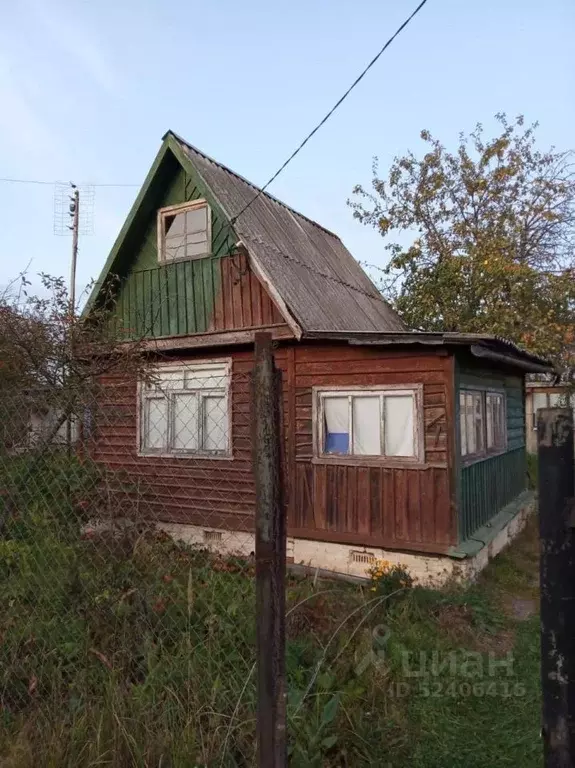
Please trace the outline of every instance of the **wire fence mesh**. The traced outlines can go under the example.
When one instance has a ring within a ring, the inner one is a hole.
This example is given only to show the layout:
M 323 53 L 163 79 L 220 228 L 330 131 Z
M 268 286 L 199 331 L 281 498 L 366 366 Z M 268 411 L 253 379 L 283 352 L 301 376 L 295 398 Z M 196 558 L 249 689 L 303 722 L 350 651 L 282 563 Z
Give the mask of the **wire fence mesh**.
M 257 387 L 253 387 L 254 350 L 237 348 L 233 354 L 180 352 L 164 356 L 151 352 L 145 338 L 129 342 L 102 327 L 71 318 L 67 296 L 59 279 L 53 285 L 57 300 L 34 299 L 30 310 L 0 306 L 0 764 L 4 768 L 50 768 L 96 766 L 151 768 L 238 768 L 285 764 L 285 751 L 293 768 L 387 764 L 386 735 L 396 747 L 394 721 L 374 719 L 388 704 L 382 683 L 389 670 L 381 650 L 389 635 L 380 633 L 382 613 L 391 596 L 404 589 L 401 575 L 392 570 L 368 586 L 323 581 L 317 571 L 310 576 L 288 573 L 283 583 L 286 532 L 277 527 L 299 503 L 298 489 L 288 483 L 287 449 L 298 425 L 288 423 L 286 373 L 280 349 L 273 352 L 284 379 L 283 393 L 267 399 L 270 419 L 267 469 L 251 455 L 259 446 L 254 427 Z M 272 723 L 277 733 L 269 749 L 281 742 L 284 762 L 272 762 L 262 751 L 264 723 Z M 255 529 L 263 522 L 259 545 L 275 527 L 275 546 L 255 549 Z M 276 489 L 261 508 L 263 486 Z M 284 675 L 283 620 L 287 641 Z
M 183 366 L 165 363 L 137 377 L 112 372 L 70 395 L 66 387 L 15 389 L 3 393 L 0 402 L 0 666 L 0 752 L 17 765 L 131 765 L 232 766 L 255 765 L 255 606 L 253 532 L 254 485 L 250 467 L 250 369 L 232 375 L 226 363 Z

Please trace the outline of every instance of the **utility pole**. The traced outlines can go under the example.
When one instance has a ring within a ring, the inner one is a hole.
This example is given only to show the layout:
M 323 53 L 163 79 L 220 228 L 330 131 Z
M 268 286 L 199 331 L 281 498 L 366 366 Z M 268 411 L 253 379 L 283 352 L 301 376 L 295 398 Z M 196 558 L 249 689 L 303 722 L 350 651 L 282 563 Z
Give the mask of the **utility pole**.
M 78 249 L 79 229 L 80 195 L 78 187 L 72 183 L 71 185 L 74 191 L 70 199 L 69 214 L 73 222 L 69 226 L 72 231 L 72 253 L 70 278 L 69 299 L 68 337 L 69 341 L 68 348 L 69 360 L 67 380 L 70 385 L 70 373 L 74 351 L 73 344 L 73 337 L 75 330 L 74 325 L 76 305 L 76 273 Z M 72 412 L 67 404 L 66 431 L 66 440 L 68 456 L 70 458 L 72 454 Z M 68 392 L 67 401 L 71 399 L 70 392 Z
M 76 287 L 76 272 L 78 249 L 79 225 L 80 197 L 79 189 L 76 185 L 72 184 L 74 190 L 70 205 L 70 215 L 72 218 L 72 224 L 70 228 L 72 231 L 72 255 L 71 266 L 70 289 L 69 300 L 70 298 L 70 321 L 73 320 L 75 313 Z

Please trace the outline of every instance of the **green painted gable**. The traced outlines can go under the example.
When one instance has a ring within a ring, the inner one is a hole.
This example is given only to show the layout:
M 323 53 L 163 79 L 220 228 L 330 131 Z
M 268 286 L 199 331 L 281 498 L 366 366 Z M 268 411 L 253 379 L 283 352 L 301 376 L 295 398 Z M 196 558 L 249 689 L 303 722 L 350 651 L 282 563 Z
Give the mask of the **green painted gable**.
M 220 289 L 221 271 L 217 260 L 231 252 L 237 239 L 231 226 L 207 187 L 172 137 L 168 134 L 102 272 L 105 280 L 115 276 L 119 281 L 113 312 L 114 323 L 126 338 L 176 336 L 206 332 L 215 312 L 215 297 Z M 159 265 L 157 247 L 157 213 L 160 208 L 192 201 L 201 198 L 206 199 L 210 206 L 212 219 L 212 254 L 206 258 Z M 88 303 L 85 313 L 102 302 L 102 280 L 96 286 Z

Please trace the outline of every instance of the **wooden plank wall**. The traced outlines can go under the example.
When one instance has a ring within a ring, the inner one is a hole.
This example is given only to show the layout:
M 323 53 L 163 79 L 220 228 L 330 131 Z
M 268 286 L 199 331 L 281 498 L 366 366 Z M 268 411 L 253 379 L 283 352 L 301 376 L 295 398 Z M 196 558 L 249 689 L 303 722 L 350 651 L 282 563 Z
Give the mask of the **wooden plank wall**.
M 448 459 L 448 428 L 452 423 L 448 416 L 452 386 L 450 358 L 436 354 L 384 351 L 366 347 L 333 345 L 318 347 L 297 347 L 295 351 L 295 457 L 293 473 L 294 499 L 289 510 L 289 530 L 292 535 L 352 543 L 427 551 L 444 551 L 456 540 L 451 477 Z M 312 387 L 370 385 L 381 386 L 423 384 L 424 428 L 424 460 L 422 464 L 410 465 L 390 462 L 367 466 L 343 459 L 337 463 L 313 459 Z
M 116 376 L 102 377 L 97 413 L 94 418 L 95 432 L 87 447 L 90 457 L 113 471 L 124 474 L 137 489 L 142 515 L 160 520 L 235 530 L 252 530 L 255 496 L 251 458 L 250 375 L 253 365 L 253 356 L 251 352 L 234 352 L 231 395 L 232 411 L 232 459 L 214 459 L 138 456 L 137 439 L 137 419 L 138 415 L 137 386 L 135 381 Z M 228 359 L 230 355 L 209 352 L 210 360 Z M 135 488 L 126 497 L 126 503 L 133 505 Z M 202 359 L 205 354 L 187 355 L 186 360 Z M 277 355 L 285 360 L 284 352 Z
M 448 413 L 450 409 L 450 358 L 434 354 L 389 353 L 367 348 L 331 345 L 309 347 L 302 345 L 278 348 L 275 362 L 283 371 L 283 411 L 289 536 L 429 552 L 444 552 L 455 540 L 454 518 L 448 462 Z M 164 520 L 235 530 L 252 530 L 255 493 L 252 474 L 249 376 L 253 363 L 252 351 L 234 351 L 232 382 L 233 425 L 232 429 L 233 459 L 213 459 L 138 457 L 137 452 L 137 383 L 111 377 L 103 381 L 104 387 L 90 452 L 93 458 L 115 470 L 122 470 L 138 486 L 143 512 Z M 352 462 L 324 463 L 312 457 L 312 386 L 391 385 L 423 384 L 425 460 L 419 465 L 380 464 L 365 467 Z M 210 359 L 226 358 L 226 354 L 209 352 Z M 200 352 L 185 359 L 202 359 Z
M 215 298 L 215 309 L 208 330 L 219 331 L 285 324 L 285 320 L 258 279 L 250 269 L 247 254 L 243 251 L 230 256 L 223 257 L 217 260 L 216 268 L 219 272 L 218 279 L 220 289 Z
M 143 336 L 157 337 L 178 336 L 209 332 L 286 325 L 285 320 L 258 279 L 251 270 L 245 252 L 194 260 L 181 261 L 132 272 L 119 295 L 117 309 L 126 336 L 139 338 Z

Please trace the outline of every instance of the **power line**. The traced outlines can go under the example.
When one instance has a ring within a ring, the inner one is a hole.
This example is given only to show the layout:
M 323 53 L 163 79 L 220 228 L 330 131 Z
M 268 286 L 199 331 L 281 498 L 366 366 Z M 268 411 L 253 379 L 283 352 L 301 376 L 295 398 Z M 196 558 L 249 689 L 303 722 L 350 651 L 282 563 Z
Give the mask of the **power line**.
M 231 220 L 232 224 L 259 198 L 299 153 L 309 141 L 328 120 L 365 76 L 392 43 L 426 4 L 427 0 L 422 1 L 389 39 L 356 79 L 324 117 L 305 138 L 295 150 L 256 194 Z M 0 183 L 12 183 L 46 185 L 55 185 L 56 181 L 8 178 L 0 178 Z M 93 183 L 92 187 L 138 187 L 140 184 L 120 183 Z
M 11 178 L 0 178 L 0 182 L 9 183 L 27 184 L 46 185 L 54 185 L 62 182 L 42 180 L 23 179 Z M 119 183 L 93 183 L 89 186 L 96 187 L 139 187 L 141 184 Z
M 391 44 L 407 26 L 423 7 L 428 0 L 422 0 L 422 1 L 389 39 L 342 96 L 322 119 L 305 138 L 295 150 L 266 183 L 242 209 L 231 220 L 232 225 L 265 191 L 299 153 L 320 128 L 324 125 L 374 65 L 385 51 Z

